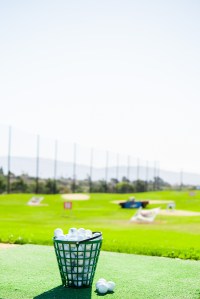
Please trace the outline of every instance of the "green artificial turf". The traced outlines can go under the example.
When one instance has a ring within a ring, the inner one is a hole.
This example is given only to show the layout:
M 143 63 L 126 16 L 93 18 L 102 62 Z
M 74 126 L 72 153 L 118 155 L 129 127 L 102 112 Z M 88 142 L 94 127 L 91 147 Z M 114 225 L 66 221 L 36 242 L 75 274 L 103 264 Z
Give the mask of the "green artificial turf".
M 106 294 L 104 298 L 123 299 L 200 299 L 200 261 L 188 261 L 159 257 L 140 256 L 136 255 L 107 252 L 101 252 L 92 288 L 84 289 L 69 289 L 62 287 L 53 246 L 23 245 L 12 248 L 0 250 L 0 299 L 7 299 L 83 299 L 98 298 L 102 296 L 97 294 L 95 288 L 95 283 L 99 278 L 103 277 L 108 280 L 113 280 L 116 284 L 116 289 L 114 293 Z
M 43 206 L 27 206 L 27 202 L 34 195 L 28 194 L 20 194 L 0 195 L 0 242 L 18 243 L 22 244 L 26 243 L 50 245 L 54 229 L 60 226 L 66 234 L 70 227 L 82 227 L 90 229 L 94 231 L 102 231 L 104 237 L 103 250 L 110 251 L 158 256 L 175 257 L 186 259 L 200 259 L 200 216 L 191 217 L 182 217 L 158 215 L 153 224 L 142 224 L 132 223 L 129 221 L 135 212 L 135 209 L 122 209 L 119 205 L 111 203 L 114 200 L 127 199 L 131 196 L 135 196 L 137 200 L 143 199 L 160 200 L 171 200 L 175 201 L 177 209 L 196 211 L 200 211 L 200 192 L 196 190 L 192 197 L 189 191 L 161 191 L 157 192 L 152 192 L 133 194 L 91 194 L 91 199 L 84 201 L 73 201 L 73 211 L 63 210 L 63 200 L 60 195 L 44 195 Z M 161 206 L 165 210 L 167 204 L 163 202 L 163 204 L 152 204 L 147 207 L 149 208 Z

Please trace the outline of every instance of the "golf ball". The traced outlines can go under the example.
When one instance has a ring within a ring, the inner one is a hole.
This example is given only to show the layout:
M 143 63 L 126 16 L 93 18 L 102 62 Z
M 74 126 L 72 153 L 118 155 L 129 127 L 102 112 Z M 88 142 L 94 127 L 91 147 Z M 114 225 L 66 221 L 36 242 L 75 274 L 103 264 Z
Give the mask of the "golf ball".
M 95 286 L 96 286 L 97 289 L 98 284 L 102 282 L 106 283 L 106 280 L 104 278 L 100 278 L 97 282 Z
M 63 235 L 63 230 L 59 228 L 57 228 L 56 230 L 55 228 L 54 235 L 56 237 L 57 237 L 61 235 Z
M 107 283 L 105 282 L 99 282 L 99 284 L 97 286 L 97 290 L 100 294 L 104 294 L 107 293 L 108 289 Z
M 82 277 L 81 276 L 73 275 L 73 281 L 74 285 L 79 287 L 82 286 Z
M 91 238 L 92 236 L 92 231 L 88 229 L 89 230 L 85 230 L 85 234 L 87 238 Z
M 82 273 L 83 271 L 83 267 L 74 267 L 73 271 L 75 272 L 73 273 Z
M 78 234 L 81 235 L 85 235 L 85 231 L 86 232 L 84 228 L 79 228 L 78 230 Z
M 69 234 L 72 235 L 77 234 L 77 228 L 70 228 L 69 230 Z
M 114 291 L 114 289 L 116 285 L 113 281 L 109 281 L 107 282 L 108 290 L 109 291 Z

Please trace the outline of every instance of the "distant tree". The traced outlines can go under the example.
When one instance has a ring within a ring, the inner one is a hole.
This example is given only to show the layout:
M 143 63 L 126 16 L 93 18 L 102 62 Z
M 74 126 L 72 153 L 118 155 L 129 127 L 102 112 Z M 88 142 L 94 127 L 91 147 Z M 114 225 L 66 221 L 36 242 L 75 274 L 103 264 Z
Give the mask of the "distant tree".
M 110 182 L 113 184 L 115 184 L 119 183 L 118 179 L 112 178 L 111 178 Z
M 2 175 L 0 175 L 0 193 L 2 193 L 6 191 L 6 180 L 4 176 Z
M 1 175 L 4 176 L 3 168 L 1 166 L 0 169 L 0 177 Z
M 91 192 L 98 193 L 102 193 L 107 192 L 107 184 L 105 180 L 99 180 L 101 181 L 96 181 L 92 183 L 92 187 Z
M 116 184 L 116 192 L 119 193 L 130 193 L 135 191 L 134 188 L 133 184 L 132 184 L 128 182 L 118 182 L 120 183 Z
M 11 192 L 15 192 L 20 193 L 20 192 L 25 193 L 28 191 L 28 186 L 25 182 L 21 177 L 17 177 L 16 180 L 11 183 L 11 188 L 10 186 Z
M 45 183 L 45 188 L 46 192 L 44 193 L 49 194 L 57 194 L 59 191 L 57 187 L 57 185 L 55 181 L 51 179 L 47 179 L 47 181 Z
M 46 189 L 45 182 L 41 182 L 41 180 L 38 184 L 38 193 L 41 194 L 46 194 Z
M 122 182 L 126 182 L 129 183 L 130 182 L 129 179 L 125 176 L 122 177 Z
M 146 186 L 147 186 L 145 181 L 140 180 L 136 180 L 138 181 L 135 181 L 135 191 L 138 192 L 145 192 L 146 190 Z

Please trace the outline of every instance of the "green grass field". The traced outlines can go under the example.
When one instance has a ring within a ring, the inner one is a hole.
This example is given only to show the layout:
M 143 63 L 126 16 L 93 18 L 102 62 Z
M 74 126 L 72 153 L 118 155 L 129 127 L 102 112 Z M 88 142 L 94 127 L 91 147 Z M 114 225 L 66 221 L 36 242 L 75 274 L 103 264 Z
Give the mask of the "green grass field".
M 187 217 L 165 216 L 158 215 L 153 224 L 142 224 L 130 223 L 130 218 L 136 211 L 132 209 L 121 209 L 119 205 L 111 203 L 112 200 L 127 199 L 131 194 L 92 194 L 90 200 L 86 201 L 74 201 L 72 213 L 63 210 L 63 200 L 60 195 L 44 195 L 44 200 L 41 202 L 48 205 L 31 207 L 26 205 L 32 195 L 28 194 L 14 194 L 10 195 L 0 195 L 0 242 L 43 244 L 48 245 L 52 244 L 52 239 L 54 228 L 61 227 L 66 233 L 70 227 L 82 227 L 103 232 L 103 250 L 110 251 L 148 255 L 170 257 L 176 257 L 184 259 L 200 259 L 200 216 Z M 136 199 L 167 200 L 172 200 L 176 202 L 176 209 L 195 211 L 200 211 L 200 192 L 196 192 L 194 196 L 190 196 L 188 192 L 163 191 L 161 192 L 154 192 L 135 194 Z M 148 208 L 151 208 L 160 206 L 166 210 L 166 203 L 149 205 Z
M 0 263 L 1 267 L 0 276 L 0 298 L 4 299 L 92 299 L 102 297 L 96 293 L 95 284 L 99 278 L 103 277 L 108 280 L 113 280 L 116 284 L 116 288 L 114 293 L 106 294 L 104 298 L 113 299 L 200 299 L 200 265 L 199 261 L 188 261 L 177 259 L 173 259 L 158 257 L 141 256 L 129 254 L 121 254 L 101 251 L 99 260 L 96 271 L 92 288 L 82 289 L 62 288 L 61 282 L 53 246 L 24 245 L 9 249 L 0 249 Z

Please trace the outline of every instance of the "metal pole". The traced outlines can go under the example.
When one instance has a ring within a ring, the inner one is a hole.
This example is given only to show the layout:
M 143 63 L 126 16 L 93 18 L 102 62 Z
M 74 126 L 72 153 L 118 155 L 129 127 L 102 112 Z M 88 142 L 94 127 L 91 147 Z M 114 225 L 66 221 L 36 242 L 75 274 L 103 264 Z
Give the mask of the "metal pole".
M 149 173 L 147 172 L 149 172 L 148 165 L 148 161 L 146 161 L 146 191 L 148 191 L 148 177 Z
M 9 195 L 10 191 L 10 171 L 11 155 L 11 142 L 12 132 L 12 128 L 13 127 L 9 126 L 8 137 L 8 153 L 7 168 L 8 166 L 7 175 L 7 192 Z
M 157 163 L 157 189 L 160 190 L 160 164 L 158 160 Z
M 76 147 L 76 143 L 74 143 L 74 151 L 73 149 L 74 153 L 74 157 L 73 170 L 73 181 L 72 188 L 73 194 L 76 190 L 76 152 L 77 148 Z
M 38 194 L 39 190 L 39 157 L 40 141 L 40 137 L 41 136 L 37 135 L 37 139 L 36 152 L 36 194 Z
M 54 155 L 54 178 L 53 191 L 54 195 L 56 192 L 56 185 L 57 169 L 57 158 L 58 144 L 57 140 L 55 140 Z
M 153 182 L 154 186 L 154 190 L 156 190 L 157 186 L 156 185 L 156 161 L 154 161 L 154 184 Z
M 137 182 L 139 180 L 140 170 L 140 160 L 138 157 L 137 162 Z
M 128 154 L 127 161 L 127 180 L 130 181 L 130 157 Z
M 106 151 L 106 158 L 105 173 L 105 192 L 107 192 L 107 188 L 108 174 L 108 167 L 109 157 L 109 153 L 110 152 Z
M 92 180 L 93 166 L 93 155 L 94 151 L 92 147 L 91 149 L 90 156 L 90 171 L 89 186 L 89 191 L 91 194 L 92 190 Z
M 119 180 L 119 154 L 117 154 L 116 163 L 116 178 L 118 182 Z
M 182 190 L 183 184 L 183 171 L 181 168 L 180 175 L 180 190 Z

